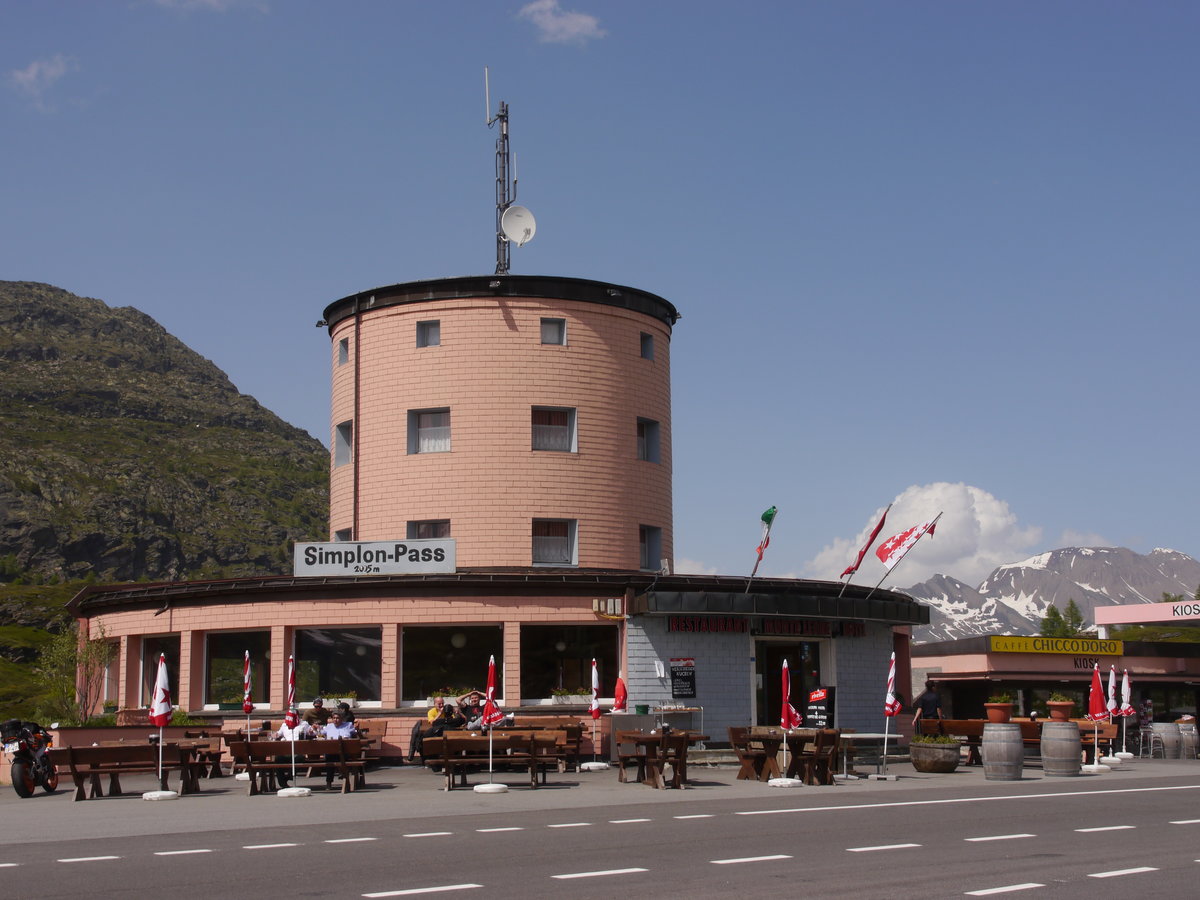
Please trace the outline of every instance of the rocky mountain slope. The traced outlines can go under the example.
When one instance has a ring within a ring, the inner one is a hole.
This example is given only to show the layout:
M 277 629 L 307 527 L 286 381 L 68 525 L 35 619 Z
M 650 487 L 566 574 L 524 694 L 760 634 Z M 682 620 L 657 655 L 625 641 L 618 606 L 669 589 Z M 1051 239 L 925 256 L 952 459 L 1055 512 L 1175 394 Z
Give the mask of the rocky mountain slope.
M 146 315 L 132 308 L 113 308 L 45 284 L 0 281 L 0 581 L 39 579 L 155 580 L 290 572 L 291 542 L 326 538 L 328 453 L 321 444 L 240 393 L 217 366 L 196 354 Z
M 1094 608 L 1103 605 L 1161 602 L 1163 593 L 1194 595 L 1200 583 L 1200 561 L 1174 550 L 1156 549 L 1145 556 L 1124 548 L 1065 548 L 1040 554 L 1027 560 L 998 567 L 976 589 L 942 574 L 907 589 L 908 594 L 931 605 L 931 624 L 914 630 L 915 642 L 947 640 L 983 634 L 1035 634 L 1048 606 L 1052 603 L 1062 612 L 1073 598 L 1089 624 L 1094 623 Z

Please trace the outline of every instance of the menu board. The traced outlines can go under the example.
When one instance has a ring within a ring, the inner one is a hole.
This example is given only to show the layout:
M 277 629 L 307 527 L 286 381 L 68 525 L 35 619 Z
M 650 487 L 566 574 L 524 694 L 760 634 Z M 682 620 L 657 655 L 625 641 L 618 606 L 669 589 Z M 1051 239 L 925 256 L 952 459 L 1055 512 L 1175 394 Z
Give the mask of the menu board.
M 693 658 L 671 658 L 670 663 L 670 670 L 672 699 L 696 698 L 696 670 Z
M 818 687 L 809 693 L 804 714 L 804 727 L 821 729 L 833 727 L 834 717 L 834 687 Z

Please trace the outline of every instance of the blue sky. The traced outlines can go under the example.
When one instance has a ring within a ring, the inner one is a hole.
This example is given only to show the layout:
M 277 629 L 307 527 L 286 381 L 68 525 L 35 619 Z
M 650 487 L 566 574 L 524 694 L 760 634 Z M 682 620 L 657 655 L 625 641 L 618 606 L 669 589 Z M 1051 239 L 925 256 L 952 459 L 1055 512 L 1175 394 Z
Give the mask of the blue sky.
M 8 2 L 0 6 L 0 198 L 0 279 L 40 281 L 145 312 L 227 372 L 242 392 L 328 443 L 328 335 L 313 326 L 329 301 L 382 284 L 493 271 L 493 132 L 484 125 L 483 66 L 492 67 L 492 100 L 509 102 L 522 202 L 537 214 L 537 238 L 513 253 L 512 272 L 592 278 L 649 289 L 682 311 L 672 342 L 677 571 L 748 573 L 763 509 L 780 508 L 761 574 L 836 578 L 889 501 L 889 534 L 945 510 L 935 538 L 921 542 L 885 584 L 904 587 L 939 571 L 976 584 L 996 565 L 1065 545 L 1169 547 L 1200 557 L 1197 490 L 1196 341 L 1200 5 L 1168 2 L 600 2 L 309 2 L 305 0 L 142 0 Z M 884 571 L 872 559 L 855 581 L 875 582 Z

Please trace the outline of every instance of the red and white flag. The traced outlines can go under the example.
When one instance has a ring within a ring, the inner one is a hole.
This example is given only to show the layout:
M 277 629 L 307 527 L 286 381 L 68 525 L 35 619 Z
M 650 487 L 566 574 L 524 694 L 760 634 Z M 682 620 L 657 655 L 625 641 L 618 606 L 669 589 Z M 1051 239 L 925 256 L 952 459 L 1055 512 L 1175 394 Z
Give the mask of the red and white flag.
M 484 725 L 493 725 L 503 721 L 504 715 L 498 706 L 495 699 L 496 687 L 496 673 L 494 655 L 489 657 L 489 663 L 485 703 L 482 717 Z
M 1131 702 L 1132 697 L 1130 680 L 1127 668 L 1123 672 L 1121 688 L 1121 705 L 1116 714 L 1125 717 L 1132 716 L 1137 713 Z
M 627 689 L 621 673 L 619 673 L 616 683 L 614 697 L 613 712 L 622 712 L 626 711 L 628 698 Z
M 1117 676 L 1115 670 L 1115 666 L 1110 666 L 1110 670 L 1107 683 L 1107 709 L 1110 717 L 1116 715 L 1118 710 L 1118 705 L 1116 697 L 1116 692 Z
M 887 512 L 890 511 L 891 504 L 889 504 L 858 554 L 854 562 L 844 570 L 839 579 L 856 573 L 869 549 L 873 545 L 885 523 Z
M 916 543 L 924 534 L 934 534 L 936 518 L 910 528 L 889 538 L 876 549 L 876 555 L 888 570 L 894 567 Z
M 295 697 L 295 667 L 294 656 L 289 656 L 289 659 L 287 699 L 285 717 L 285 722 L 289 728 L 295 728 L 299 722 L 299 717 Z
M 785 658 L 782 665 L 781 697 L 782 695 L 780 725 L 787 730 L 801 727 L 803 718 L 790 703 L 790 673 L 788 664 Z
M 160 654 L 155 684 L 149 711 L 149 716 L 152 724 L 161 728 L 168 724 L 172 716 L 172 707 L 165 654 Z
M 1093 670 L 1093 676 L 1089 694 L 1088 711 L 1085 717 L 1088 721 L 1099 722 L 1107 720 L 1109 716 L 1099 670 L 1096 663 Z
M 895 653 L 892 651 L 887 679 L 887 685 L 884 710 L 885 717 L 893 717 L 899 714 L 902 708 L 902 704 L 896 699 L 894 691 L 896 672 L 896 660 Z
M 243 689 L 243 710 L 246 715 L 250 715 L 253 711 L 253 706 L 251 688 L 251 667 L 249 650 L 246 650 L 244 658 Z
M 591 671 L 592 685 L 592 696 L 590 708 L 590 714 L 593 719 L 599 719 L 601 715 L 599 700 L 599 679 L 596 659 L 593 657 Z
M 769 545 L 770 540 L 769 536 L 774 519 L 777 514 L 777 508 L 773 506 L 764 511 L 760 518 L 762 525 L 762 536 L 760 542 L 756 548 L 756 561 L 750 577 L 753 578 L 763 558 L 763 554 Z

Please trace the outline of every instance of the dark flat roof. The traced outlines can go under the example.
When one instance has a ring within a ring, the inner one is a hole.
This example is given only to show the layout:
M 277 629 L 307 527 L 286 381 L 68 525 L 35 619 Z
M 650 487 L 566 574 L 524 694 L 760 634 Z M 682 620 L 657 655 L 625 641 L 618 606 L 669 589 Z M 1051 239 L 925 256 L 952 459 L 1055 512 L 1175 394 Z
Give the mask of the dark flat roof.
M 336 323 L 359 312 L 403 304 L 472 297 L 525 297 L 588 302 L 636 311 L 657 319 L 671 328 L 681 316 L 672 304 L 660 296 L 636 288 L 586 279 L 554 276 L 508 275 L 467 276 L 401 283 L 359 292 L 333 302 L 325 308 L 322 323 L 331 329 Z
M 929 608 L 900 592 L 848 585 L 841 597 L 842 583 L 793 579 L 755 578 L 748 593 L 745 576 L 654 575 L 650 573 L 619 570 L 540 569 L 464 569 L 449 574 L 296 577 L 280 576 L 204 581 L 92 585 L 83 588 L 67 605 L 72 614 L 82 616 L 122 607 L 189 605 L 211 601 L 254 602 L 267 594 L 325 592 L 370 596 L 418 590 L 430 594 L 491 593 L 501 595 L 566 593 L 601 598 L 635 595 L 627 612 L 648 615 L 753 615 L 881 621 L 896 624 L 928 624 Z

